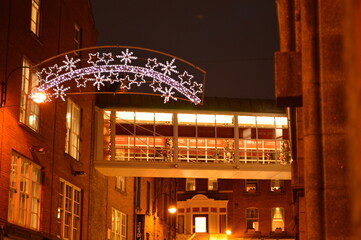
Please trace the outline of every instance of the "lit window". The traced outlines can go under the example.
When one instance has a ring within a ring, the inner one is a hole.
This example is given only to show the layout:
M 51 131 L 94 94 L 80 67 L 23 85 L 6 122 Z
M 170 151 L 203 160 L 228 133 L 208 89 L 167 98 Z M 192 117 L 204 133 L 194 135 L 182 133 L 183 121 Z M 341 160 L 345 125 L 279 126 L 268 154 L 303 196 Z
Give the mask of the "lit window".
M 133 123 L 134 121 L 135 113 L 133 112 L 123 112 L 117 111 L 116 114 L 116 121 L 120 123 L 124 122 L 127 123 Z
M 246 211 L 246 216 L 247 230 L 253 230 L 258 231 L 259 229 L 259 213 L 258 208 L 247 208 Z
M 233 120 L 234 116 L 230 115 L 216 115 L 216 124 L 219 125 L 233 125 Z
M 253 192 L 257 192 L 258 190 L 258 180 L 248 179 L 246 181 L 246 192 L 253 193 Z
M 126 228 L 127 230 L 126 214 L 123 213 L 113 208 L 112 211 L 112 215 L 111 240 L 125 240 L 126 238 Z
M 284 181 L 282 180 L 271 180 L 271 191 L 275 192 L 279 192 L 283 189 Z
M 37 230 L 39 229 L 40 206 L 41 188 L 41 168 L 27 159 L 15 153 L 12 153 L 10 172 L 10 191 L 9 195 L 8 218 L 9 222 L 29 228 Z
M 81 189 L 77 187 L 62 179 L 60 179 L 59 197 L 58 204 L 58 211 L 57 215 L 58 227 L 59 234 L 63 239 L 76 240 L 80 239 L 80 224 L 81 202 Z
M 196 189 L 195 178 L 186 178 L 186 191 L 195 191 Z
M 169 113 L 155 113 L 155 120 L 156 124 L 172 124 L 173 122 L 173 114 Z
M 257 117 L 257 125 L 259 126 L 263 126 L 274 127 L 275 121 L 274 117 Z
M 284 210 L 283 208 L 275 207 L 277 208 L 272 208 L 272 231 L 284 231 Z
M 208 226 L 207 228 L 208 222 L 208 216 L 206 215 L 193 215 L 194 232 L 199 233 L 204 233 L 208 232 Z
M 66 141 L 65 152 L 67 153 L 74 158 L 78 160 L 79 160 L 80 142 L 80 109 L 75 103 L 70 100 L 69 99 L 67 103 L 66 124 Z
M 20 121 L 28 126 L 37 132 L 39 129 L 39 105 L 35 103 L 32 99 L 29 98 L 29 93 L 30 95 L 32 89 L 38 85 L 38 81 L 36 76 L 30 72 L 30 64 L 28 60 L 24 58 L 23 60 L 22 83 L 21 90 L 20 113 Z
M 181 125 L 190 124 L 194 125 L 196 122 L 196 114 L 177 114 L 178 122 Z
M 116 189 L 118 189 L 120 191 L 125 192 L 125 181 L 126 181 L 125 177 L 121 176 L 116 176 Z
M 32 0 L 31 16 L 31 20 L 30 29 L 35 35 L 39 36 L 39 32 L 40 14 L 40 0 Z
M 81 30 L 76 24 L 74 27 L 74 47 L 75 51 L 76 49 L 80 49 L 81 47 Z M 79 52 L 75 52 L 75 55 L 79 56 Z
M 202 114 L 198 114 L 196 115 L 197 117 L 197 124 L 200 125 L 214 125 L 215 123 L 215 115 Z
M 218 183 L 217 179 L 208 179 L 208 190 L 217 190 L 218 188 Z
M 251 126 L 255 125 L 256 121 L 256 117 L 252 116 L 238 116 L 238 121 L 239 125 L 246 126 L 250 126 L 251 124 Z

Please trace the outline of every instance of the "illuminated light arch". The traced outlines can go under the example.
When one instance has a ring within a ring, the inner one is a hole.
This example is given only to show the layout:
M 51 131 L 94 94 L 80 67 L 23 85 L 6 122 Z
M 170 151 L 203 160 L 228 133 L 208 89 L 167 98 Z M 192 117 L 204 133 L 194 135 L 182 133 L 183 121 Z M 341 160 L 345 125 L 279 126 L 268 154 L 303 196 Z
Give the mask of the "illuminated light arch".
M 168 102 L 170 98 L 174 100 L 180 99 L 190 101 L 195 104 L 200 104 L 203 102 L 205 81 L 206 74 L 204 70 L 186 61 L 171 55 L 161 52 L 144 48 L 125 46 L 103 46 L 76 50 L 55 56 L 40 63 L 31 68 L 31 71 L 37 75 L 39 82 L 39 86 L 33 89 L 31 96 L 34 96 L 39 93 L 45 93 L 47 97 L 47 101 L 57 98 L 64 100 L 67 94 L 89 94 L 93 93 L 97 94 L 101 93 L 122 94 L 130 93 L 136 87 L 149 86 L 150 90 L 144 92 L 144 88 L 136 94 L 142 94 L 159 95 L 164 98 L 164 103 Z M 116 85 L 116 90 L 109 91 L 110 85 Z M 91 88 L 97 90 L 93 91 L 85 91 Z

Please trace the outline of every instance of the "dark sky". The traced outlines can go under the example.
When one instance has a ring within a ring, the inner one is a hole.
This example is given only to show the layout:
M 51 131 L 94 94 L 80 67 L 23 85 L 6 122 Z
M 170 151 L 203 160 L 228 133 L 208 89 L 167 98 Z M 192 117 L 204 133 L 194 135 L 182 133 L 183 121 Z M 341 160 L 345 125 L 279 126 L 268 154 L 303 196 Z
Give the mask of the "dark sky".
M 192 63 L 205 70 L 207 74 L 205 96 L 214 97 L 255 98 L 269 99 L 274 98 L 274 62 L 273 58 L 274 52 L 278 50 L 278 32 L 275 0 L 269 0 L 176 0 L 91 0 L 97 29 L 99 34 L 98 45 L 124 45 L 148 48 L 160 51 L 176 56 Z

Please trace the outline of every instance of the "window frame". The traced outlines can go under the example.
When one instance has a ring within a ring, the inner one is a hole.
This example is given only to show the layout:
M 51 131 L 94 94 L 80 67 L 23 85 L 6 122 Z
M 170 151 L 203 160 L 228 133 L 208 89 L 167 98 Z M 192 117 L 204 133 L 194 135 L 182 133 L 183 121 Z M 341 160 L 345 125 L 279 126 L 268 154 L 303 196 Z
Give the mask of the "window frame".
M 272 231 L 285 231 L 285 211 L 283 207 L 273 207 L 271 210 L 271 221 Z M 282 215 L 282 218 L 275 218 L 276 213 L 275 212 L 275 211 L 280 210 L 280 214 Z M 278 227 L 279 224 L 275 224 L 275 222 L 282 222 L 280 229 L 278 230 L 275 225 Z M 282 219 L 282 221 L 278 221 L 281 219 Z
M 66 121 L 66 134 L 65 149 L 65 153 L 69 154 L 70 156 L 79 161 L 80 159 L 80 146 L 81 124 L 81 118 L 82 120 L 81 108 L 71 100 L 69 99 L 67 100 Z
M 255 207 L 248 207 L 250 208 L 246 208 L 245 214 L 246 220 L 246 230 L 254 229 L 254 231 L 259 231 L 259 209 Z M 249 228 L 249 224 L 248 223 L 250 220 L 252 223 L 252 228 Z M 257 222 L 257 226 L 255 227 L 253 223 L 256 222 Z
M 196 178 L 186 178 L 186 191 L 196 191 Z
M 209 233 L 209 218 L 208 214 L 194 214 L 192 215 L 193 225 L 193 233 Z M 205 232 L 201 231 L 197 231 L 196 220 L 196 218 L 205 218 L 206 222 L 206 228 Z
M 18 225 L 35 230 L 39 230 L 42 185 L 41 178 L 41 166 L 32 162 L 31 160 L 13 151 L 11 156 L 10 177 L 9 195 L 8 214 L 8 221 L 17 225 Z
M 126 192 L 126 177 L 122 176 L 115 176 L 116 180 L 115 185 L 115 189 L 121 192 Z
M 20 99 L 20 106 L 19 121 L 27 126 L 31 129 L 37 132 L 39 131 L 40 121 L 40 109 L 39 104 L 35 103 L 29 96 L 31 94 L 31 90 L 38 85 L 38 81 L 36 76 L 35 78 L 35 74 L 30 72 L 31 66 L 32 65 L 27 58 L 23 57 L 22 74 L 21 90 Z
M 110 239 L 113 240 L 126 240 L 127 234 L 127 221 L 128 219 L 126 214 L 114 208 L 112 208 L 111 231 L 111 235 Z M 119 230 L 118 232 L 116 231 Z
M 57 221 L 58 227 L 58 233 L 63 239 L 74 240 L 80 240 L 81 224 L 81 220 L 82 198 L 82 190 L 78 187 L 65 180 L 60 178 L 59 181 L 59 192 Z M 72 192 L 67 192 L 68 188 Z M 68 214 L 68 219 L 66 219 L 66 214 Z M 76 218 L 79 220 L 76 223 Z M 77 223 L 77 226 L 74 224 Z
M 30 31 L 38 37 L 39 37 L 40 33 L 40 8 L 41 0 L 32 0 L 31 7 L 30 24 Z

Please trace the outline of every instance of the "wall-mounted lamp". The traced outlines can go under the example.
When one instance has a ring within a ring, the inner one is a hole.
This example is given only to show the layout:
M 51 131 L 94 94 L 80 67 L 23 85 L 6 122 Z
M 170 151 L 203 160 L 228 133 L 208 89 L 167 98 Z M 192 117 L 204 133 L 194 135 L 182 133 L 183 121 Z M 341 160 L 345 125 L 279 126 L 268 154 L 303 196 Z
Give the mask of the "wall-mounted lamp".
M 46 149 L 43 147 L 41 147 L 33 145 L 34 146 L 29 147 L 29 150 L 32 152 L 37 152 L 41 154 L 45 154 L 46 153 Z
M 84 171 L 73 171 L 73 175 L 76 176 L 85 176 L 88 174 Z

